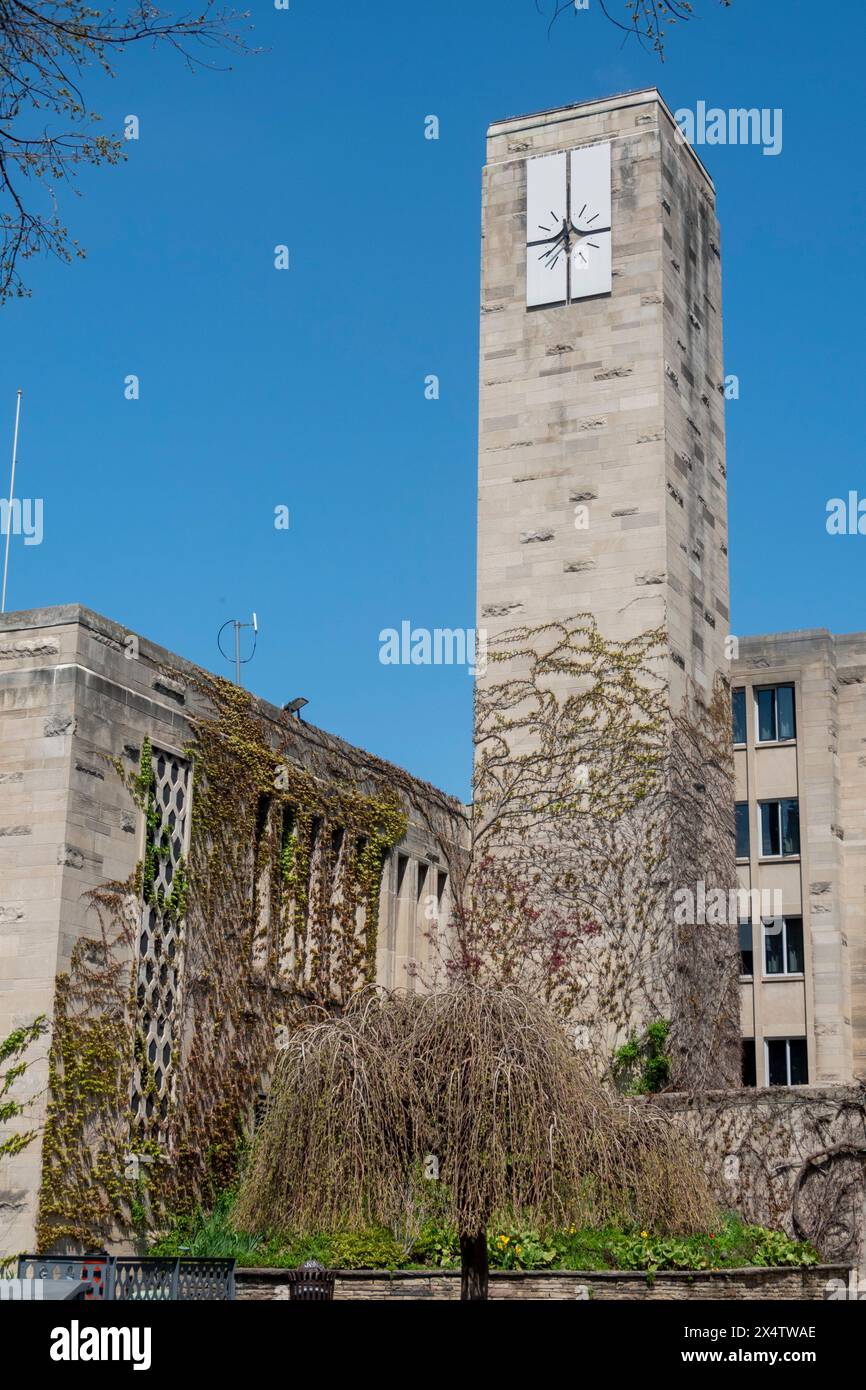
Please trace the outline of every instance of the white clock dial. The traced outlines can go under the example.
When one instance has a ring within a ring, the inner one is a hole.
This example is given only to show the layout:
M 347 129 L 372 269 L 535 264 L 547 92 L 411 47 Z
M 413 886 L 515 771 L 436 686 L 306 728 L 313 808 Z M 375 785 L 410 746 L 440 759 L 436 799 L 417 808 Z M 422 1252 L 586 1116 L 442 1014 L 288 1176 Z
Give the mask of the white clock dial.
M 574 232 L 570 260 L 569 299 L 574 300 L 610 292 L 612 285 L 611 256 L 611 148 L 608 143 L 571 150 L 569 160 L 570 221 Z
M 563 239 L 567 232 L 567 156 L 564 152 L 530 159 L 527 163 L 527 246 L 526 287 L 527 305 L 532 307 L 566 302 L 568 281 L 568 251 Z
M 609 292 L 611 287 L 611 231 L 590 233 L 577 239 L 571 250 L 570 261 L 570 296 L 572 300 Z
M 571 221 L 578 231 L 608 230 L 611 226 L 611 185 L 610 144 L 600 144 L 570 151 Z
M 526 290 L 527 308 L 554 305 L 611 292 L 611 231 L 610 147 L 608 143 L 529 159 L 527 165 Z

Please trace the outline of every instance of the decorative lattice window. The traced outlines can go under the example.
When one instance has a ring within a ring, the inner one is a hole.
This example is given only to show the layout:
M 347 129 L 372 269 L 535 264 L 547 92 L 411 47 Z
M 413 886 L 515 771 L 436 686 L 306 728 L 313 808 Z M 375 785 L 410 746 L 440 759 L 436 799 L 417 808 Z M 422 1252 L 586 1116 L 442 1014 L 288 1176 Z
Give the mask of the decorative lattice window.
M 190 803 L 190 762 L 177 755 L 151 749 L 152 779 L 145 801 L 146 831 L 142 878 L 142 912 L 137 955 L 136 1004 L 137 1009 L 131 1101 L 133 1137 L 137 1140 L 162 1140 L 170 1107 L 176 1060 L 178 1001 L 181 973 L 182 935 L 186 893 L 186 856 Z

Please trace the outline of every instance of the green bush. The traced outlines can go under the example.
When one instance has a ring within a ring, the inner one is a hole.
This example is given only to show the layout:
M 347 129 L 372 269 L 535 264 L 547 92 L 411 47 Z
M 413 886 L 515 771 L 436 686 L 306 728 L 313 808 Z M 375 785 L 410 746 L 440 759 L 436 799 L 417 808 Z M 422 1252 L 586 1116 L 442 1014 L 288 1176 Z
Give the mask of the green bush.
M 544 1240 L 535 1232 L 500 1226 L 488 1230 L 488 1255 L 491 1268 L 533 1270 L 553 1267 L 557 1260 L 557 1250 L 552 1240 Z
M 591 1271 L 601 1269 L 640 1270 L 695 1270 L 786 1265 L 804 1267 L 816 1264 L 819 1256 L 810 1245 L 792 1240 L 782 1233 L 745 1225 L 734 1216 L 722 1218 L 716 1231 L 688 1237 L 656 1236 L 649 1232 L 579 1231 L 560 1234 L 551 1239 L 557 1250 L 559 1267 Z
M 330 1238 L 329 1263 L 331 1267 L 345 1269 L 367 1269 L 398 1268 L 405 1256 L 389 1231 L 378 1228 L 358 1233 L 339 1233 Z
M 492 1269 L 535 1270 L 557 1268 L 591 1272 L 601 1270 L 639 1270 L 651 1275 L 660 1270 L 701 1270 L 775 1266 L 806 1267 L 816 1264 L 819 1256 L 810 1245 L 792 1240 L 783 1233 L 745 1224 L 733 1216 L 721 1218 L 715 1231 L 687 1237 L 666 1236 L 638 1230 L 564 1230 L 545 1235 L 504 1223 L 492 1223 L 488 1230 L 488 1256 Z M 460 1251 L 457 1233 L 443 1224 L 428 1221 L 408 1251 L 386 1228 L 316 1235 L 302 1239 L 286 1234 L 253 1235 L 235 1231 L 230 1223 L 234 1192 L 225 1192 L 210 1214 L 199 1210 L 177 1222 L 149 1251 L 157 1255 L 235 1258 L 239 1266 L 268 1266 L 293 1269 L 310 1258 L 337 1269 L 460 1268 Z

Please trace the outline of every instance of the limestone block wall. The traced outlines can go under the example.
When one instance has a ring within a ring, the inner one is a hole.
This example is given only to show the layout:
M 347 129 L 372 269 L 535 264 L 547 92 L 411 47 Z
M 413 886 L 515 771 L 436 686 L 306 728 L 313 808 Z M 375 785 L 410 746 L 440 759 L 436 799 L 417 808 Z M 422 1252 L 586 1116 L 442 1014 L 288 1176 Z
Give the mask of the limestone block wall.
M 862 1086 L 782 1088 L 710 1092 L 703 1096 L 667 1093 L 645 1101 L 671 1115 L 698 1142 L 720 1203 L 752 1223 L 786 1231 L 789 1235 L 812 1241 L 823 1258 L 863 1269 L 866 1258 L 866 1091 Z
M 728 599 L 719 234 L 712 183 L 691 149 L 678 140 L 671 115 L 657 92 L 652 90 L 494 123 L 490 129 L 484 171 L 479 416 L 478 622 L 491 633 L 591 611 L 608 638 L 621 638 L 666 623 L 672 650 L 670 675 L 676 696 L 688 674 L 707 687 L 723 665 Z M 527 157 L 608 140 L 612 148 L 613 293 L 560 306 L 527 309 L 524 296 Z M 588 529 L 575 529 L 575 505 L 589 507 Z
M 749 1269 L 696 1273 L 661 1271 L 651 1280 L 639 1273 L 550 1271 L 536 1272 L 490 1272 L 489 1300 L 596 1301 L 660 1300 L 664 1301 L 725 1300 L 823 1300 L 848 1283 L 849 1271 L 844 1265 L 826 1265 L 804 1269 Z M 452 1271 L 357 1271 L 338 1271 L 335 1284 L 334 1301 L 379 1301 L 388 1299 L 454 1301 L 460 1298 L 460 1274 Z M 288 1300 L 290 1291 L 282 1269 L 248 1269 L 236 1271 L 237 1298 L 242 1301 Z
M 851 998 L 852 1068 L 854 1077 L 866 1079 L 866 633 L 836 637 L 838 690 L 840 775 L 841 779 L 840 816 L 844 833 L 843 856 L 844 931 L 847 942 Z
M 781 891 L 785 913 L 803 915 L 805 968 L 801 982 L 762 977 L 760 927 L 755 923 L 755 979 L 741 984 L 744 1034 L 757 1041 L 758 1083 L 762 1084 L 763 1038 L 777 1036 L 806 1036 L 809 1055 L 809 1081 L 820 1084 L 846 1081 L 866 1075 L 866 634 L 837 636 L 820 629 L 742 638 L 731 684 L 746 689 L 747 746 L 737 751 L 737 801 L 749 801 L 751 837 L 749 864 L 739 866 L 743 885 Z M 778 796 L 799 798 L 801 849 L 798 859 L 782 862 L 762 859 L 757 841 L 757 801 Z M 796 740 L 783 746 L 762 745 L 756 741 L 753 695 L 758 686 L 794 684 L 796 708 Z
M 115 761 L 131 774 L 138 769 L 144 738 L 166 753 L 183 754 L 192 734 L 191 716 L 207 708 L 195 687 L 196 667 L 119 625 L 76 605 L 6 615 L 0 619 L 0 1038 L 42 1014 L 52 1019 L 57 974 L 67 971 L 75 942 L 99 934 L 99 920 L 87 892 L 109 882 L 126 882 L 143 856 L 144 820 L 116 772 Z M 434 898 L 447 925 L 451 862 L 437 833 L 446 827 L 449 846 L 459 843 L 464 830 L 460 806 L 449 797 L 400 773 L 412 790 L 407 836 L 394 851 L 383 880 L 377 969 L 382 983 L 405 986 L 411 980 L 410 960 L 428 951 L 424 930 Z M 0 1254 L 32 1247 L 40 1179 L 41 1147 L 37 1140 L 0 1166 Z M 388 766 L 301 720 L 291 720 L 260 700 L 258 710 L 288 735 L 292 758 L 305 767 L 315 756 L 333 764 L 336 776 L 364 778 Z M 28 1102 L 27 1114 L 15 1122 L 19 1131 L 42 1127 L 47 1101 L 47 1043 L 34 1046 L 17 1097 Z M 395 889 L 398 854 L 404 865 L 409 917 L 399 915 Z

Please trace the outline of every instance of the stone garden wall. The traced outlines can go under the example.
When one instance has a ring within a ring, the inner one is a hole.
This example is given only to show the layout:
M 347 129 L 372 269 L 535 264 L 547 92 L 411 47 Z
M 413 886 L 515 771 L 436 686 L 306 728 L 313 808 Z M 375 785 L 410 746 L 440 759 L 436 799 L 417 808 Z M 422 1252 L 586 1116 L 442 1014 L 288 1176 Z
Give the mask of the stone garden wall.
M 659 1095 L 646 1102 L 670 1112 L 698 1141 L 722 1206 L 738 1212 L 748 1222 L 782 1230 L 794 1237 L 811 1241 L 825 1260 L 842 1262 L 863 1269 L 866 1252 L 866 1085 L 749 1089 L 713 1092 L 698 1098 L 680 1094 Z
M 695 1273 L 659 1272 L 652 1281 L 646 1275 L 626 1272 L 491 1272 L 490 1299 L 578 1301 L 595 1300 L 797 1300 L 820 1301 L 849 1281 L 846 1267 L 827 1265 L 804 1269 L 748 1269 Z M 458 1271 L 357 1271 L 338 1271 L 335 1289 L 335 1300 L 376 1301 L 391 1299 L 447 1301 L 460 1299 L 460 1276 Z M 241 1269 L 235 1273 L 238 1300 L 288 1300 L 289 1290 L 284 1269 Z

